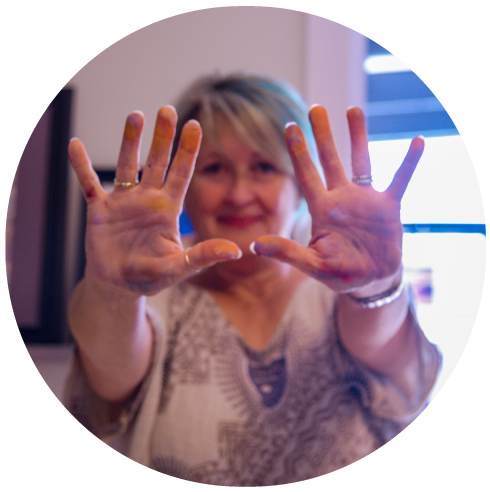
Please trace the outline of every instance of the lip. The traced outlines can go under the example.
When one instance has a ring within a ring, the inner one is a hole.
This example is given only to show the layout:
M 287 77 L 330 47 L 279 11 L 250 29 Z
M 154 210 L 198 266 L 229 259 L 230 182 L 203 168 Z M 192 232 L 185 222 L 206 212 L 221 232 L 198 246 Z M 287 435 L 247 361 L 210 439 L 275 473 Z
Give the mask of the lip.
M 218 216 L 217 222 L 231 228 L 246 228 L 251 226 L 260 221 L 260 216 Z

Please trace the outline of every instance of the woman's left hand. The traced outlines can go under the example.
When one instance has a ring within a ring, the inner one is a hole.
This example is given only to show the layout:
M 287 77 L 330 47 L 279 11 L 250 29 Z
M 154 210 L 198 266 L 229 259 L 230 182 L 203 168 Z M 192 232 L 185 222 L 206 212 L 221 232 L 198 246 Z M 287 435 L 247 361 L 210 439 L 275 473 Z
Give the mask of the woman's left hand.
M 326 284 L 336 292 L 371 295 L 399 281 L 401 273 L 402 241 L 403 229 L 400 220 L 400 202 L 424 149 L 424 140 L 420 136 L 413 139 L 407 154 L 388 188 L 383 192 L 375 191 L 370 184 L 357 184 L 348 179 L 336 149 L 326 111 L 322 106 L 314 106 L 310 112 L 310 120 L 327 184 L 326 188 L 310 157 L 302 131 L 297 124 L 288 125 L 285 132 L 286 141 L 300 187 L 307 202 L 312 219 L 312 238 L 308 247 L 304 247 L 291 240 L 276 236 L 262 236 L 256 242 L 254 248 L 257 254 L 274 258 L 288 263 Z M 371 169 L 365 120 L 362 109 L 352 108 L 347 112 L 351 141 L 353 176 L 371 176 Z

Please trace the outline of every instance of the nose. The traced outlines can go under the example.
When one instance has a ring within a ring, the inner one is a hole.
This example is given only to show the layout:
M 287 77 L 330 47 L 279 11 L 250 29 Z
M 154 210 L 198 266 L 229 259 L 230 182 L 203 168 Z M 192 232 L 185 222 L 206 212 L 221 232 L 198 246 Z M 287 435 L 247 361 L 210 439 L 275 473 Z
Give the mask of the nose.
M 231 181 L 229 185 L 228 194 L 227 199 L 235 206 L 242 207 L 248 204 L 252 201 L 254 197 L 253 182 L 249 178 L 249 177 L 243 174 L 236 174 Z

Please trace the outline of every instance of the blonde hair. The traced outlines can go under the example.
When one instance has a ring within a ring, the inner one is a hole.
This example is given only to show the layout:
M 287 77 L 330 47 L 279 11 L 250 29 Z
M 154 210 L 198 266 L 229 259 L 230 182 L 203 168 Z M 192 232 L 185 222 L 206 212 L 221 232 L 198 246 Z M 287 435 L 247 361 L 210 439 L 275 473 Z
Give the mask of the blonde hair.
M 223 119 L 232 126 L 236 133 L 267 155 L 275 156 L 287 151 L 284 139 L 284 127 L 286 123 L 294 121 L 302 128 L 313 160 L 318 168 L 318 156 L 308 116 L 308 107 L 294 87 L 285 81 L 263 76 L 236 73 L 227 76 L 213 75 L 198 79 L 182 94 L 175 106 L 179 117 L 176 133 L 177 142 L 185 122 L 193 118 L 201 124 L 205 138 L 216 140 L 219 132 L 218 125 Z M 294 176 L 291 162 L 287 158 L 288 168 L 284 170 Z

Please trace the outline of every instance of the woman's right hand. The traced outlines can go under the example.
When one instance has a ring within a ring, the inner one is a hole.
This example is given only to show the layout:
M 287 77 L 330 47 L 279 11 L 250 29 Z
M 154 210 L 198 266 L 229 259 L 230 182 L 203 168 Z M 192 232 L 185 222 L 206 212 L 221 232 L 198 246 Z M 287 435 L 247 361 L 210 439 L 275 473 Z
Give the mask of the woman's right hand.
M 210 266 L 217 262 L 238 259 L 242 253 L 235 243 L 222 239 L 212 239 L 196 244 L 187 251 L 191 266 L 187 263 L 179 232 L 178 221 L 201 141 L 201 128 L 197 121 L 191 120 L 184 125 L 177 152 L 170 168 L 167 172 L 177 118 L 174 107 L 168 106 L 159 110 L 150 151 L 139 185 L 130 187 L 117 186 L 110 194 L 104 191 L 81 141 L 73 138 L 69 145 L 69 156 L 87 202 L 86 255 L 87 262 L 86 275 L 91 275 L 104 285 L 129 291 L 137 295 L 151 295 L 179 282 L 199 269 Z M 144 117 L 140 112 L 134 112 L 128 116 L 116 170 L 116 181 L 135 183 L 139 168 L 139 156 Z

